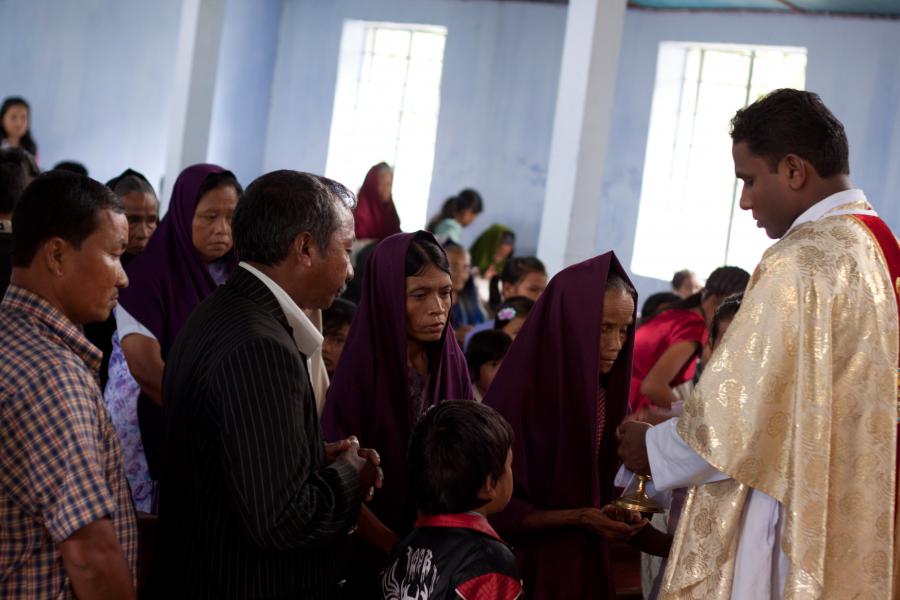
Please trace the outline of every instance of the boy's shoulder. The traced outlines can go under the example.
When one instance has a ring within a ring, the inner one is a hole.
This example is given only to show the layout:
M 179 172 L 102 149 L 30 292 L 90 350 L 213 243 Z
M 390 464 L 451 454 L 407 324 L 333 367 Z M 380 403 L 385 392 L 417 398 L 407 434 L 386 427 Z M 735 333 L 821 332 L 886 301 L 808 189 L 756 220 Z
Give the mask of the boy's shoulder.
M 522 596 L 522 587 L 514 555 L 510 549 L 497 535 L 484 518 L 478 515 L 461 514 L 423 517 L 416 525 L 416 529 L 396 547 L 389 569 L 382 576 L 383 597 L 388 600 L 408 597 L 401 594 L 417 591 L 415 597 L 431 599 L 460 598 L 464 600 L 514 600 Z

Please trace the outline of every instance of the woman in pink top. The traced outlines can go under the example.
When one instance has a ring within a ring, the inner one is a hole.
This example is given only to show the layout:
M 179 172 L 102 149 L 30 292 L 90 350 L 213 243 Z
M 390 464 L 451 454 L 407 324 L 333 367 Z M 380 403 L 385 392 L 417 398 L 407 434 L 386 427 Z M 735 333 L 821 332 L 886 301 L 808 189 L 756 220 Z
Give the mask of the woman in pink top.
M 708 329 L 717 308 L 727 296 L 744 291 L 751 275 L 737 267 L 720 267 L 710 275 L 703 290 L 673 305 L 663 312 L 644 321 L 636 333 L 629 404 L 630 411 L 634 413 L 652 406 L 668 410 L 678 399 L 672 389 L 694 377 L 697 359 L 708 338 Z

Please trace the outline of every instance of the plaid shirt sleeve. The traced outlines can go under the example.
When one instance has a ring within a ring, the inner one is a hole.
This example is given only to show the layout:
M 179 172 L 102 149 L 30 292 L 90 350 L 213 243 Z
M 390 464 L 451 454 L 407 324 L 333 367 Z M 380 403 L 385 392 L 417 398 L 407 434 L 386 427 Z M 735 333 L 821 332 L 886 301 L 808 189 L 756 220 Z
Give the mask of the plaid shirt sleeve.
M 96 433 L 100 430 L 95 383 L 85 371 L 61 361 L 41 371 L 27 388 L 12 403 L 13 412 L 5 422 L 4 443 L 11 452 L 7 453 L 10 458 L 9 471 L 15 475 L 6 480 L 7 492 L 25 510 L 42 520 L 54 543 L 58 544 L 86 525 L 113 514 L 118 507 L 106 480 L 104 467 L 105 441 Z

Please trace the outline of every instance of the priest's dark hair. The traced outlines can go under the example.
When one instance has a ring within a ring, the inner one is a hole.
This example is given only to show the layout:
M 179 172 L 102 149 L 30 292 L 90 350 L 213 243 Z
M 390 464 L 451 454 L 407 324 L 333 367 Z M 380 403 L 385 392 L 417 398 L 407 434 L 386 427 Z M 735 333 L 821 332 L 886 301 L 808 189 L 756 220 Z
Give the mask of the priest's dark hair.
M 413 430 L 409 441 L 407 461 L 410 487 L 414 492 L 418 509 L 425 514 L 434 515 L 462 513 L 476 509 L 488 503 L 479 497 L 479 493 L 489 477 L 496 481 L 503 476 L 509 451 L 514 440 L 513 430 L 504 418 L 490 407 L 473 401 L 447 401 L 432 408 L 423 416 Z
M 794 154 L 808 161 L 822 178 L 849 174 L 849 151 L 847 138 L 843 125 L 825 105 L 816 93 L 787 88 L 776 90 L 762 97 L 752 104 L 737 111 L 731 122 L 731 136 L 734 143 L 746 142 L 751 153 L 767 160 L 771 171 L 775 172 L 780 161 L 789 154 Z

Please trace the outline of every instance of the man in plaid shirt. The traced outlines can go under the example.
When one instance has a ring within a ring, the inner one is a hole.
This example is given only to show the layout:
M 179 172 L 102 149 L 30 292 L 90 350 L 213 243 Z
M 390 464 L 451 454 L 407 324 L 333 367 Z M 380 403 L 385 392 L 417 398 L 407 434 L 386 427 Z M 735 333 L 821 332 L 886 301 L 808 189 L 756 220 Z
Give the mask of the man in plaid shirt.
M 0 597 L 21 599 L 54 598 L 135 598 L 134 579 L 137 550 L 136 520 L 124 472 L 120 444 L 106 414 L 98 381 L 101 353 L 88 342 L 77 325 L 106 319 L 116 302 L 118 288 L 128 285 L 118 258 L 126 247 L 128 228 L 122 205 L 108 189 L 89 178 L 66 172 L 50 172 L 35 179 L 22 195 L 12 219 L 16 237 L 11 284 L 0 306 Z

